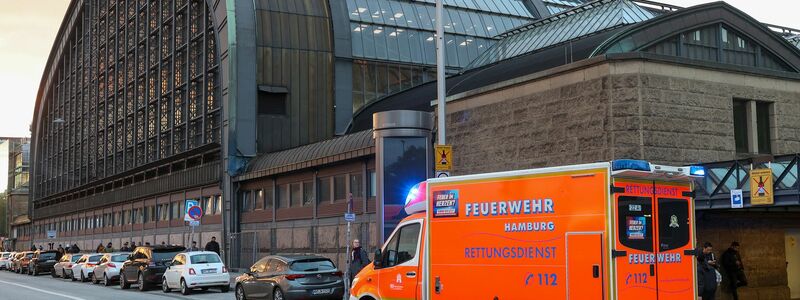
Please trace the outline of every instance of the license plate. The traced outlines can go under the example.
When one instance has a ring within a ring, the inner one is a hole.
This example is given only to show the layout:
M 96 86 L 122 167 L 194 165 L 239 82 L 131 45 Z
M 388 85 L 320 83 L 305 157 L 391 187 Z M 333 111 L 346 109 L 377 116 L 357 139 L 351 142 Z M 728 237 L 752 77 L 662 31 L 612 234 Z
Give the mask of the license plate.
M 211 274 L 216 273 L 217 270 L 215 269 L 204 269 L 200 272 L 203 274 Z
M 333 290 L 329 288 L 327 289 L 318 289 L 312 290 L 312 295 L 319 295 L 330 294 L 332 291 Z

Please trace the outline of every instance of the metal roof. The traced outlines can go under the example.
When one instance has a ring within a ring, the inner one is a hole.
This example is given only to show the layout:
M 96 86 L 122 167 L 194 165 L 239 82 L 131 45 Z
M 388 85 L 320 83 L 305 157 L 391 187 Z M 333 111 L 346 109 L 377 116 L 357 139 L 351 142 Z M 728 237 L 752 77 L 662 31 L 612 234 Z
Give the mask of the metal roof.
M 354 158 L 369 155 L 374 153 L 374 140 L 372 134 L 372 130 L 365 130 L 319 142 L 278 152 L 263 154 L 255 158 L 248 164 L 247 171 L 244 175 L 238 177 L 237 181 L 244 180 L 316 166 L 333 163 L 340 161 Z
M 529 53 L 555 45 L 607 30 L 648 20 L 655 17 L 652 12 L 628 0 L 599 0 L 562 12 L 552 16 L 512 30 L 503 34 L 503 39 L 478 57 L 468 68 L 474 68 Z

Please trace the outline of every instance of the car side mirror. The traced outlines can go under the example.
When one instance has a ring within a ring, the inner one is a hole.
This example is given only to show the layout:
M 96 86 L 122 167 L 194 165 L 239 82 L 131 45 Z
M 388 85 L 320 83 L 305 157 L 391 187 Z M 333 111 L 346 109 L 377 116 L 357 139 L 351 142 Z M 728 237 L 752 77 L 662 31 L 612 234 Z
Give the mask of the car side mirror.
M 375 267 L 376 268 L 380 268 L 381 266 L 381 259 L 382 253 L 380 249 L 377 249 L 374 254 L 374 257 L 373 264 Z

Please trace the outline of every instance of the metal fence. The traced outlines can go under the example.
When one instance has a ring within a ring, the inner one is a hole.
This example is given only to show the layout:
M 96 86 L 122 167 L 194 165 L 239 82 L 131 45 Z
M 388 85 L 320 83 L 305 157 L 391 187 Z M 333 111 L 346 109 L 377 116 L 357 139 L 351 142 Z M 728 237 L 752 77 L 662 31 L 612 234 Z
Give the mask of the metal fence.
M 773 156 L 771 159 L 746 159 L 704 164 L 706 171 L 705 177 L 697 183 L 695 190 L 695 202 L 697 210 L 718 209 L 726 209 L 731 208 L 730 201 L 731 190 L 741 189 L 744 197 L 744 208 L 752 207 L 749 200 L 750 188 L 750 182 L 749 172 L 753 169 L 768 168 L 772 169 L 774 192 L 774 207 L 800 206 L 800 182 L 798 181 L 800 154 Z

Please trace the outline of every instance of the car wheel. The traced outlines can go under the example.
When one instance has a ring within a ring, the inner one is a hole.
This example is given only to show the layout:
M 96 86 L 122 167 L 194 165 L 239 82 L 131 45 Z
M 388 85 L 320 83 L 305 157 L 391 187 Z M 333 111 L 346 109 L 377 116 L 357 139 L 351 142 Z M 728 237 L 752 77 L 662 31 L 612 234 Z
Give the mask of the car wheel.
M 165 277 L 163 278 L 162 279 L 162 292 L 167 293 L 169 293 L 171 290 L 168 285 L 167 280 Z
M 284 300 L 284 296 L 282 291 L 280 288 L 276 288 L 273 293 L 273 300 Z
M 228 293 L 230 289 L 230 286 L 228 285 L 224 285 L 220 287 L 221 292 L 224 293 Z
M 139 273 L 138 276 L 138 287 L 140 291 L 146 291 L 150 288 L 149 287 L 144 279 L 144 277 L 143 273 Z
M 34 267 L 32 271 L 32 275 L 35 277 L 39 275 L 39 273 L 36 267 Z
M 56 278 L 57 278 L 57 275 L 54 268 L 51 272 L 51 277 Z
M 78 280 L 74 274 L 74 271 L 71 270 L 70 272 L 70 276 L 69 276 L 71 280 L 72 282 L 73 280 L 73 282 Z
M 182 295 L 189 295 L 191 292 L 191 290 L 187 285 L 184 279 L 181 279 L 180 284 L 180 290 Z
M 87 281 L 83 271 L 81 269 L 80 280 L 81 282 L 85 282 Z
M 91 280 L 93 284 L 98 284 L 100 283 L 98 279 L 98 277 L 93 275 L 92 277 L 91 275 Z
M 107 274 L 104 274 L 104 281 L 103 281 L 105 286 L 111 286 L 111 281 L 107 276 Z
M 247 299 L 243 288 L 240 284 L 238 287 L 237 285 L 235 292 L 235 296 L 237 300 L 245 300 Z
M 130 282 L 129 284 L 124 273 L 122 272 L 124 271 L 120 271 L 120 288 L 124 290 L 125 289 L 129 289 L 130 287 Z

